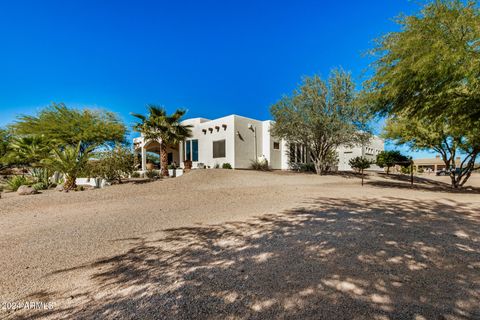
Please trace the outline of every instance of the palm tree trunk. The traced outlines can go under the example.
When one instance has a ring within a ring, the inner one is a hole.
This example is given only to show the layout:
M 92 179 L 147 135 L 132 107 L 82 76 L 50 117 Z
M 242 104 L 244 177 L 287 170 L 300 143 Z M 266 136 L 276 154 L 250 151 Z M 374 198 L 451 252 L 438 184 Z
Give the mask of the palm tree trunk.
M 77 185 L 76 184 L 76 177 L 73 177 L 69 175 L 66 175 L 65 178 L 65 182 L 63 187 L 64 191 L 68 191 L 76 189 Z
M 161 172 L 162 176 L 169 176 L 168 167 L 168 161 L 167 146 L 166 144 L 162 142 L 160 145 L 160 149 L 161 167 Z

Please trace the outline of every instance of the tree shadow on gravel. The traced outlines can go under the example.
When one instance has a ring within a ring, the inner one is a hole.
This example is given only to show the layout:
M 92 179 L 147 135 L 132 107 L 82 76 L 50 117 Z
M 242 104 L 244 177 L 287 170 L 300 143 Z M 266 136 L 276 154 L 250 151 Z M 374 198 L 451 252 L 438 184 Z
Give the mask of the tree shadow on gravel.
M 317 198 L 297 209 L 284 213 L 264 216 L 243 222 L 236 222 L 219 225 L 162 230 L 163 237 L 156 240 L 135 239 L 135 244 L 128 252 L 76 268 L 90 270 L 92 283 L 90 287 L 81 289 L 85 299 L 74 302 L 74 307 L 60 304 L 52 311 L 28 314 L 28 318 L 47 316 L 54 318 L 109 319 L 256 319 L 283 318 L 308 319 L 467 319 L 480 318 L 480 228 L 479 209 L 451 201 L 436 202 L 416 201 L 399 198 L 382 198 L 377 200 Z M 57 274 L 66 275 L 75 269 L 59 270 Z
M 414 176 L 414 183 L 412 187 L 411 183 L 410 176 L 406 175 L 396 174 L 391 174 L 387 175 L 382 173 L 376 173 L 377 176 L 383 178 L 382 180 L 372 180 L 366 183 L 369 185 L 375 187 L 388 188 L 411 189 L 416 190 L 438 192 L 453 193 L 476 194 L 480 194 L 480 188 L 476 188 L 471 186 L 468 186 L 461 188 L 456 189 L 452 188 L 450 184 L 444 182 L 432 180 L 427 178 L 422 177 Z

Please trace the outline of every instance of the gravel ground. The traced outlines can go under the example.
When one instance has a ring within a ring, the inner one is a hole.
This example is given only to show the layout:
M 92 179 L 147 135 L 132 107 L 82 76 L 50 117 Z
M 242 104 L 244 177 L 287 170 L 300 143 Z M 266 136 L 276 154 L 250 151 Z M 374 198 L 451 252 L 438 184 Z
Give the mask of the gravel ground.
M 273 318 L 324 319 L 480 319 L 480 176 L 472 176 L 470 191 L 453 192 L 442 182 L 448 182 L 448 177 L 424 177 L 417 179 L 413 190 L 402 177 L 370 176 L 363 188 L 356 176 L 320 176 L 279 172 L 263 173 L 249 171 L 204 170 L 192 172 L 182 177 L 138 185 L 129 184 L 113 186 L 105 189 L 70 193 L 48 192 L 38 195 L 22 197 L 5 193 L 0 201 L 0 318 L 15 319 L 93 319 L 268 319 Z M 23 305 L 24 302 L 45 302 L 45 305 Z M 13 302 L 22 308 L 7 311 Z

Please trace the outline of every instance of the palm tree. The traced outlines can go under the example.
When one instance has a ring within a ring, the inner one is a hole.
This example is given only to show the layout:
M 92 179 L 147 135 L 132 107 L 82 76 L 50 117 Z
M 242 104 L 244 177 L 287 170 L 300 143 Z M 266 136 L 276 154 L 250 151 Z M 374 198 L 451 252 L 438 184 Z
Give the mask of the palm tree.
M 166 110 L 162 107 L 154 105 L 147 105 L 148 115 L 146 116 L 139 114 L 133 114 L 131 115 L 141 120 L 132 127 L 136 131 L 142 133 L 145 140 L 151 140 L 158 141 L 160 144 L 161 171 L 163 176 L 168 176 L 168 160 L 167 149 L 168 145 L 176 145 L 187 138 L 191 137 L 191 125 L 182 125 L 180 122 L 186 111 L 182 109 L 178 109 L 171 115 L 167 115 Z
M 66 191 L 72 190 L 76 188 L 76 178 L 84 169 L 88 161 L 89 157 L 94 149 L 91 145 L 86 150 L 82 150 L 82 143 L 81 141 L 75 146 L 71 146 L 69 145 L 62 148 L 53 148 L 51 157 L 42 160 L 43 165 L 56 171 L 63 172 L 65 179 L 63 189 Z
M 13 165 L 17 165 L 25 167 L 37 167 L 41 166 L 40 163 L 41 160 L 48 157 L 50 152 L 51 147 L 46 139 L 41 136 L 22 136 L 12 138 L 9 145 L 8 144 L 8 149 L 5 155 L 4 160 L 8 163 Z

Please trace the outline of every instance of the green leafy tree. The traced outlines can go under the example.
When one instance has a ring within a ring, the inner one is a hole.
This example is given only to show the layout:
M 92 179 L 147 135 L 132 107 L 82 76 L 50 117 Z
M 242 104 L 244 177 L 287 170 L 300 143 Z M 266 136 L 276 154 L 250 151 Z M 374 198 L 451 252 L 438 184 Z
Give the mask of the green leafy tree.
M 46 166 L 52 170 L 61 172 L 66 176 L 65 191 L 76 188 L 75 179 L 83 169 L 89 158 L 98 147 L 113 145 L 125 141 L 126 127 L 115 114 L 107 111 L 85 109 L 81 110 L 70 108 L 63 104 L 54 104 L 42 110 L 35 116 L 20 116 L 17 122 L 11 126 L 16 136 L 45 139 L 51 147 L 51 156 L 40 161 L 42 165 Z
M 411 161 L 410 160 L 407 156 L 401 154 L 401 152 L 396 150 L 391 150 L 389 151 L 382 151 L 377 155 L 376 159 L 376 163 L 379 167 L 384 168 L 386 167 L 387 169 L 386 173 L 389 174 L 390 168 L 398 164 L 404 166 Z
M 480 13 L 477 1 L 439 0 L 428 3 L 417 15 L 399 17 L 400 31 L 390 33 L 380 39 L 373 53 L 377 59 L 374 64 L 373 77 L 366 82 L 362 101 L 375 111 L 390 117 L 386 129 L 387 135 L 400 144 L 406 144 L 417 150 L 435 150 L 440 154 L 447 167 L 453 169 L 450 175 L 453 187 L 460 187 L 468 180 L 479 152 L 480 102 Z M 459 165 L 455 160 L 455 156 L 459 153 L 466 155 Z
M 6 165 L 6 161 L 4 158 L 7 153 L 9 144 L 10 144 L 11 137 L 7 130 L 1 129 L 0 130 L 0 170 L 4 168 Z
M 372 161 L 364 157 L 359 156 L 349 160 L 349 164 L 351 168 L 361 173 L 361 181 L 362 187 L 364 184 L 364 170 L 370 168 Z
M 24 115 L 19 117 L 17 122 L 12 127 L 17 135 L 39 135 L 60 146 L 78 146 L 79 143 L 82 151 L 89 149 L 95 149 L 100 146 L 106 145 L 113 146 L 117 143 L 125 141 L 126 127 L 116 114 L 111 112 L 101 110 L 81 109 L 68 108 L 64 103 L 54 104 L 42 110 L 35 116 L 30 116 Z
M 181 120 L 187 111 L 181 109 L 177 110 L 171 115 L 167 115 L 166 111 L 163 107 L 159 107 L 154 105 L 147 105 L 148 115 L 146 116 L 139 114 L 131 114 L 140 120 L 137 124 L 134 125 L 134 130 L 141 133 L 145 140 L 152 140 L 160 142 L 160 155 L 162 175 L 164 176 L 168 176 L 168 156 L 167 151 L 168 145 L 176 145 L 191 136 L 191 125 L 181 125 Z
M 393 140 L 396 144 L 409 146 L 413 150 L 433 150 L 440 154 L 441 158 L 445 164 L 446 168 L 450 168 L 451 185 L 455 188 L 463 186 L 469 178 L 472 172 L 476 169 L 475 164 L 476 160 L 480 152 L 480 128 L 472 128 L 467 135 L 464 129 L 448 122 L 432 122 L 426 119 L 420 120 L 403 116 L 401 117 L 397 116 L 388 119 L 383 134 L 385 138 Z M 456 159 L 458 155 L 463 155 L 463 159 L 459 163 Z
M 310 157 L 314 163 L 317 174 L 325 174 L 332 160 L 331 156 L 339 145 L 351 145 L 365 143 L 369 138 L 367 127 L 368 113 L 356 103 L 356 97 L 355 86 L 349 74 L 342 71 L 335 70 L 331 74 L 327 82 L 316 76 L 305 78 L 299 88 L 295 90 L 291 96 L 286 96 L 271 107 L 271 112 L 275 122 L 272 132 L 275 136 L 285 139 L 290 143 L 296 143 L 307 147 Z
M 87 175 L 94 177 L 101 177 L 111 181 L 116 180 L 120 183 L 122 182 L 122 178 L 128 176 L 134 172 L 134 154 L 130 148 L 119 145 L 111 150 L 103 151 L 96 154 L 95 159 L 90 161 L 87 167 Z
M 390 33 L 379 39 L 373 53 L 376 58 L 373 77 L 366 82 L 367 93 L 366 100 L 374 109 L 385 114 L 402 113 L 406 116 L 426 117 L 431 121 L 442 121 L 446 118 L 453 118 L 458 126 L 466 126 L 470 128 L 480 125 L 480 11 L 476 1 L 438 0 L 427 4 L 419 14 L 408 16 L 402 16 L 396 20 L 400 26 L 400 31 Z

